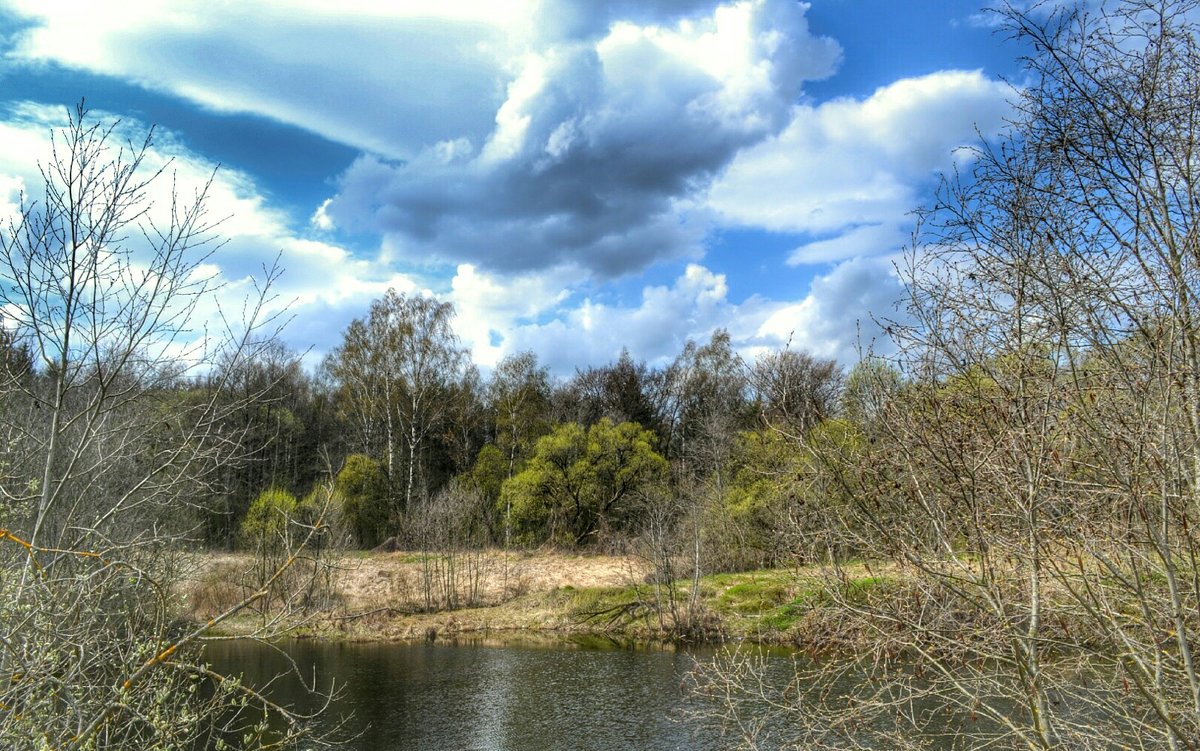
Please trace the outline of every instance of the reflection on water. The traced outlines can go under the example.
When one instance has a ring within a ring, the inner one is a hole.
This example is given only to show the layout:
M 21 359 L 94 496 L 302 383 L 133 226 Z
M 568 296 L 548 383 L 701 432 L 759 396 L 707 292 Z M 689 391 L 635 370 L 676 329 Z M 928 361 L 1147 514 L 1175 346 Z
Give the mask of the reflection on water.
M 429 644 L 356 644 L 295 641 L 281 646 L 306 675 L 315 675 L 318 686 L 327 690 L 332 681 L 341 692 L 331 714 L 354 714 L 349 726 L 363 732 L 348 748 L 357 751 L 404 749 L 439 751 L 642 750 L 650 751 L 719 749 L 728 744 L 680 715 L 687 700 L 684 680 L 695 659 L 685 652 L 612 649 L 570 649 L 523 646 L 453 646 Z M 207 652 L 216 669 L 245 676 L 249 682 L 260 683 L 288 668 L 287 656 L 260 644 L 240 641 L 213 643 Z M 273 684 L 272 696 L 300 708 L 312 706 L 314 701 L 293 678 Z

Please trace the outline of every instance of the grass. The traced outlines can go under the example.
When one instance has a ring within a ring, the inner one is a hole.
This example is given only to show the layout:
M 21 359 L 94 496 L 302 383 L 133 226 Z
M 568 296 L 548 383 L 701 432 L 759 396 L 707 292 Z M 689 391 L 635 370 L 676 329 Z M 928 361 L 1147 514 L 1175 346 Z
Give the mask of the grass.
M 798 571 L 787 569 L 773 569 L 711 575 L 702 579 L 701 590 L 706 605 L 721 618 L 729 632 L 770 640 L 786 635 L 810 612 L 816 609 L 833 607 L 840 601 L 858 604 L 864 603 L 871 597 L 885 592 L 895 583 L 894 579 L 851 567 L 851 572 L 865 574 L 839 582 L 823 579 L 816 570 Z
M 336 586 L 340 599 L 314 620 L 312 634 L 340 639 L 373 640 L 423 638 L 434 630 L 440 639 L 491 634 L 552 634 L 561 639 L 589 634 L 625 640 L 661 639 L 675 636 L 690 639 L 737 638 L 774 643 L 796 643 L 817 623 L 831 622 L 832 614 L 847 603 L 859 603 L 891 592 L 894 579 L 865 564 L 853 565 L 846 571 L 850 578 L 839 581 L 828 578 L 818 569 L 766 569 L 708 575 L 699 580 L 697 608 L 690 610 L 693 583 L 686 579 L 668 587 L 642 583 L 649 572 L 632 567 L 637 562 L 613 557 L 531 553 L 513 556 L 506 596 L 497 581 L 489 584 L 492 595 L 483 606 L 444 612 L 422 613 L 406 600 L 424 555 L 412 551 L 355 557 L 342 570 Z M 228 569 L 223 567 L 196 585 L 190 594 L 211 607 L 229 600 Z M 683 624 L 672 624 L 672 612 L 688 619 Z M 494 578 L 503 570 L 498 564 L 488 569 Z
M 726 631 L 761 638 L 771 633 L 782 634 L 790 629 L 812 602 L 816 584 L 811 577 L 801 577 L 791 570 L 771 569 L 728 574 L 718 574 L 705 577 L 702 581 L 701 592 L 710 595 L 705 599 L 709 606 L 725 624 Z

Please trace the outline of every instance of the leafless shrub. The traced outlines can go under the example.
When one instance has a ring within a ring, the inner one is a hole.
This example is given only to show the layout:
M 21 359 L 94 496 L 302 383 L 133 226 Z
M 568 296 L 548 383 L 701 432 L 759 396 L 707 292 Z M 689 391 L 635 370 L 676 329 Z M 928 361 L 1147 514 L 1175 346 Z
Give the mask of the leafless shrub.
M 151 139 L 122 147 L 116 127 L 92 122 L 81 105 L 55 140 L 52 161 L 42 166 L 44 195 L 22 199 L 21 211 L 0 234 L 0 305 L 5 311 L 5 368 L 0 377 L 0 515 L 5 526 L 0 532 L 0 746 L 16 749 L 158 749 L 199 747 L 233 731 L 247 749 L 278 741 L 284 745 L 309 735 L 310 723 L 235 678 L 215 674 L 205 663 L 200 646 L 208 631 L 262 600 L 291 571 L 302 550 L 325 526 L 325 509 L 318 509 L 274 569 L 235 602 L 224 601 L 206 624 L 181 620 L 177 594 L 193 505 L 215 495 L 225 468 L 245 457 L 240 435 L 224 432 L 224 414 L 240 406 L 224 398 L 223 383 L 184 389 L 217 358 L 250 359 L 278 322 L 265 315 L 274 271 L 269 269 L 261 296 L 204 338 L 191 331 L 199 305 L 215 298 L 211 277 L 201 266 L 220 243 L 205 207 L 206 185 L 189 197 L 176 190 L 162 203 L 149 201 L 167 168 L 152 168 Z M 265 638 L 288 620 L 292 602 L 278 603 L 279 616 L 257 632 Z M 271 728 L 263 718 L 272 715 L 281 722 Z
M 999 12 L 1011 33 L 1029 46 L 1031 85 L 1017 94 L 1017 116 L 1007 137 L 976 149 L 969 179 L 947 181 L 902 272 L 909 288 L 907 319 L 891 326 L 901 351 L 895 363 L 905 382 L 862 401 L 869 417 L 837 442 L 796 436 L 815 457 L 846 550 L 890 558 L 904 584 L 889 597 L 835 602 L 870 625 L 870 662 L 848 700 L 829 704 L 803 690 L 801 704 L 768 700 L 806 730 L 805 742 L 816 747 L 867 747 L 885 726 L 930 732 L 928 703 L 966 715 L 970 724 L 954 726 L 952 741 L 964 747 L 1184 749 L 1200 747 L 1200 677 L 1193 659 L 1200 632 L 1200 545 L 1195 518 L 1200 487 L 1200 329 L 1195 314 L 1200 267 L 1195 212 L 1200 203 L 1196 154 L 1200 116 L 1200 54 L 1194 1 L 1128 0 L 1094 6 L 1003 7 Z M 717 691 L 755 691 L 754 673 L 735 663 L 716 673 Z M 799 668 L 804 686 L 830 684 L 827 664 Z M 745 704 L 723 703 L 740 717 Z

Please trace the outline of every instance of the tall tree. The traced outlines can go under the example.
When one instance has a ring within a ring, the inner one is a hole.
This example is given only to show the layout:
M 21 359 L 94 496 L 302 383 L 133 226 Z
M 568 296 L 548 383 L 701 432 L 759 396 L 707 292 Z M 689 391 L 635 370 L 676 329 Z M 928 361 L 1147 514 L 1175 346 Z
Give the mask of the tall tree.
M 503 479 L 507 480 L 523 469 L 525 461 L 531 456 L 537 439 L 549 432 L 551 428 L 549 417 L 552 393 L 548 368 L 538 365 L 536 354 L 530 351 L 505 357 L 497 366 L 490 381 L 488 392 L 494 428 L 494 450 L 502 455 L 504 463 Z M 499 491 L 495 479 L 494 454 L 481 452 L 476 463 L 475 479 L 484 489 L 485 496 Z M 504 547 L 510 546 L 512 529 L 511 499 L 507 499 L 501 513 Z
M 448 396 L 461 379 L 468 358 L 452 328 L 453 306 L 430 297 L 402 295 L 392 290 L 372 304 L 366 320 L 354 320 L 345 332 L 342 343 L 327 358 L 325 367 L 338 385 L 338 397 L 344 415 L 356 426 L 360 451 L 382 457 L 392 484 L 397 513 L 409 507 L 415 495 L 424 495 L 428 492 L 424 453 L 428 440 L 452 406 Z
M 617 361 L 602 367 L 592 367 L 580 371 L 556 393 L 559 420 L 579 422 L 586 426 L 605 418 L 615 422 L 633 422 L 658 433 L 661 428 L 661 415 L 653 398 L 655 374 L 644 362 L 635 362 L 628 349 L 623 349 Z
M 751 427 L 744 361 L 733 351 L 731 339 L 727 331 L 718 329 L 707 344 L 699 345 L 690 340 L 669 369 L 669 417 L 668 426 L 669 454 L 685 464 L 690 474 L 705 475 L 724 468 L 737 431 Z
M 548 368 L 539 365 L 535 354 L 531 351 L 505 357 L 497 366 L 488 385 L 488 394 L 494 427 L 494 442 L 507 459 L 507 476 L 511 477 L 518 469 L 519 463 L 531 454 L 535 441 L 550 430 L 549 418 L 551 387 Z
M 842 371 L 834 360 L 821 360 L 807 353 L 786 348 L 780 351 L 764 353 L 756 359 L 751 376 L 751 381 L 762 417 L 770 424 L 792 431 L 803 433 L 834 413 L 843 384 Z

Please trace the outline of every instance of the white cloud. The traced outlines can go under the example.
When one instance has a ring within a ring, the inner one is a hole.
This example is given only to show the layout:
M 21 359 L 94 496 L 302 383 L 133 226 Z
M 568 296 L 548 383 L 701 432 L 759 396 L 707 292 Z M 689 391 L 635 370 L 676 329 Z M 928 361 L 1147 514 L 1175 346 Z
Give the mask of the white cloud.
M 857 259 L 837 265 L 829 274 L 816 278 L 806 296 L 797 300 L 770 300 L 758 297 L 733 302 L 725 276 L 698 263 L 689 264 L 671 284 L 646 286 L 633 304 L 602 302 L 592 294 L 599 290 L 586 268 L 567 265 L 536 273 L 505 275 L 461 263 L 447 289 L 435 290 L 457 306 L 456 329 L 482 366 L 491 366 L 506 354 L 532 349 L 559 373 L 568 374 L 577 366 L 610 362 L 624 347 L 657 365 L 671 361 L 688 339 L 707 340 L 718 327 L 730 330 L 735 344 L 746 356 L 790 342 L 822 356 L 853 360 L 856 336 L 873 337 L 872 315 L 887 314 L 900 289 L 886 261 Z M 247 175 L 222 169 L 209 186 L 208 200 L 214 216 L 234 215 L 220 230 L 228 243 L 196 270 L 197 276 L 225 285 L 220 294 L 205 300 L 199 313 L 211 323 L 218 321 L 218 306 L 237 317 L 243 297 L 254 290 L 254 278 L 278 256 L 286 271 L 278 283 L 272 309 L 295 318 L 284 338 L 300 350 L 315 343 L 317 356 L 335 346 L 350 318 L 364 315 L 368 305 L 390 287 L 409 294 L 430 294 L 430 290 L 413 278 L 392 272 L 388 264 L 355 256 L 339 246 L 293 232 L 282 213 L 270 206 Z M 36 166 L 29 157 L 47 158 L 46 131 L 62 119 L 55 112 L 27 106 L 20 117 L 0 124 L 0 196 L 23 184 L 36 184 Z M 186 195 L 208 182 L 213 165 L 179 147 L 166 132 L 162 134 L 165 147 L 149 152 L 147 167 L 158 167 L 171 159 L 176 188 Z M 150 195 L 159 211 L 168 202 L 170 183 L 163 180 Z M 140 125 L 128 121 L 121 127 L 134 134 Z
M 955 149 L 998 131 L 1010 110 L 1008 86 L 977 71 L 944 71 L 917 78 L 903 79 L 882 88 L 864 100 L 838 99 L 818 105 L 795 106 L 789 126 L 779 135 L 741 152 L 709 192 L 709 204 L 724 223 L 784 232 L 805 233 L 823 236 L 796 249 L 792 263 L 821 263 L 852 256 L 894 252 L 907 241 L 905 226 L 912 223 L 906 215 L 920 202 L 921 192 L 934 174 L 953 167 Z
M 448 298 L 456 307 L 455 330 L 471 349 L 475 362 L 488 367 L 493 366 L 506 354 L 516 351 L 509 340 L 513 329 L 528 324 L 554 308 L 570 296 L 571 288 L 579 284 L 587 276 L 576 269 L 562 268 L 543 274 L 526 274 L 514 277 L 505 277 L 484 272 L 469 264 L 462 264 L 457 269 Z
M 191 326 L 197 335 L 220 326 L 222 314 L 239 319 L 247 295 L 253 295 L 266 269 L 277 261 L 287 271 L 276 284 L 266 311 L 296 318 L 284 337 L 300 350 L 315 342 L 328 348 L 346 323 L 390 287 L 406 292 L 418 290 L 414 280 L 372 260 L 357 258 L 341 247 L 294 233 L 285 214 L 267 202 L 251 177 L 231 169 L 215 170 L 214 164 L 184 149 L 170 133 L 159 130 L 155 145 L 144 155 L 143 176 L 164 168 L 165 172 L 145 191 L 150 210 L 147 218 L 161 227 L 169 226 L 173 192 L 186 200 L 204 191 L 208 221 L 216 223 L 211 242 L 196 249 L 193 281 L 206 280 L 215 291 L 200 300 Z M 18 191 L 24 187 L 27 201 L 40 200 L 38 163 L 48 164 L 51 157 L 49 134 L 66 123 L 63 110 L 27 104 L 14 107 L 12 116 L 0 123 L 0 222 L 16 219 Z M 144 125 L 126 118 L 112 135 L 112 144 L 139 142 L 146 132 Z M 137 264 L 137 229 L 126 233 Z M 105 112 L 90 115 L 97 122 L 110 121 Z
M 638 357 L 660 364 L 667 362 L 677 354 L 689 337 L 706 339 L 716 328 L 736 326 L 738 308 L 727 299 L 728 290 L 724 276 L 697 264 L 690 264 L 671 286 L 645 286 L 638 304 L 630 306 L 605 304 L 587 297 L 555 311 L 550 319 L 514 325 L 504 343 L 501 354 L 532 350 L 557 373 L 568 374 L 576 367 L 606 363 L 615 359 L 625 346 Z M 750 302 L 747 311 L 758 304 Z
M 567 281 L 532 277 L 514 286 L 487 276 L 470 267 L 460 267 L 453 296 L 459 315 L 455 327 L 474 348 L 477 362 L 489 367 L 505 355 L 531 349 L 559 375 L 569 375 L 575 368 L 612 362 L 626 346 L 636 356 L 656 365 L 667 365 L 682 349 L 687 340 L 707 341 L 718 328 L 729 330 L 734 346 L 747 358 L 789 345 L 850 364 L 856 360 L 858 342 L 884 351 L 890 346 L 874 319 L 892 316 L 902 288 L 886 259 L 857 259 L 837 265 L 829 274 L 815 278 L 806 296 L 796 300 L 770 300 L 755 296 L 740 302 L 731 301 L 725 276 L 699 264 L 689 264 L 671 285 L 646 286 L 635 305 L 605 304 L 588 297 L 576 298 Z M 504 336 L 498 344 L 487 341 L 494 331 Z
M 619 276 L 659 260 L 698 256 L 706 227 L 689 220 L 690 199 L 742 149 L 777 132 L 786 122 L 804 81 L 830 76 L 841 54 L 837 43 L 810 33 L 803 5 L 787 0 L 739 0 L 673 21 L 613 19 L 602 32 L 543 42 L 508 60 L 512 74 L 485 141 L 468 138 L 453 150 L 430 146 L 402 164 L 366 155 L 340 178 L 338 194 L 317 214 L 318 223 L 381 230 L 396 257 L 452 265 L 465 262 L 494 271 L 546 269 L 564 264 L 584 267 L 601 276 Z
M 422 3 L 357 0 L 334 4 L 312 0 L 274 0 L 214 5 L 203 0 L 147 0 L 134 6 L 113 0 L 80 3 L 67 0 L 10 0 L 6 5 L 30 26 L 19 32 L 9 58 L 19 62 L 48 62 L 128 80 L 152 89 L 174 93 L 216 110 L 254 113 L 299 126 L 337 141 L 396 157 L 410 157 L 426 145 L 463 136 L 481 140 L 490 131 L 494 109 L 502 101 L 507 61 L 531 33 L 525 2 Z
M 7 175 L 0 173 L 0 222 L 6 217 L 14 216 L 19 209 L 21 198 L 25 191 L 25 180 L 19 175 Z
M 756 334 L 768 347 L 790 342 L 793 347 L 821 357 L 833 358 L 845 364 L 857 362 L 860 352 L 889 353 L 892 346 L 880 322 L 900 317 L 895 305 L 903 293 L 903 286 L 894 271 L 891 258 L 853 258 L 836 266 L 830 273 L 814 278 L 807 296 L 796 302 L 779 306 L 759 324 Z

